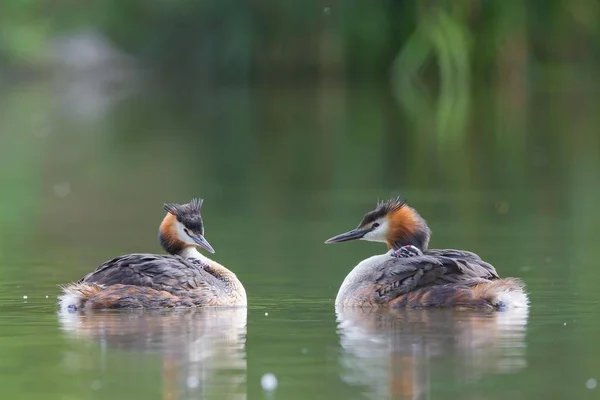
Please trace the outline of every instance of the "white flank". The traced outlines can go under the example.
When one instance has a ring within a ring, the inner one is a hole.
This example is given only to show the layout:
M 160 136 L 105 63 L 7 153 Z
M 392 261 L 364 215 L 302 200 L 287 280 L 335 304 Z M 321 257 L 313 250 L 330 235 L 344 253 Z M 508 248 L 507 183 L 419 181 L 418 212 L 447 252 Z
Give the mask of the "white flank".
M 505 306 L 509 308 L 527 308 L 529 304 L 529 300 L 527 294 L 522 290 L 505 290 L 497 295 L 497 301 L 504 303 Z
M 62 312 L 66 312 L 71 311 L 74 307 L 78 309 L 82 299 L 82 294 L 78 291 L 65 289 L 63 295 L 59 296 L 59 301 L 60 307 Z

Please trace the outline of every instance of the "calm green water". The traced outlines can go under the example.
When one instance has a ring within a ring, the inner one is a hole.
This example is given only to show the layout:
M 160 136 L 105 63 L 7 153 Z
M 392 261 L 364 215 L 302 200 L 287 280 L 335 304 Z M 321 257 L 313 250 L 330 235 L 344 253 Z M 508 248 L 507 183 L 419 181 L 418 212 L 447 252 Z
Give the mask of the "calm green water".
M 380 87 L 277 87 L 168 90 L 149 87 L 128 92 L 86 86 L 32 83 L 4 87 L 0 107 L 0 394 L 5 399 L 194 399 L 199 398 L 264 399 L 529 399 L 598 398 L 600 394 L 600 333 L 599 248 L 600 152 L 598 94 L 590 91 L 537 91 L 523 101 L 492 92 L 473 99 L 469 115 L 452 115 L 452 129 L 441 130 L 439 114 L 408 112 Z M 400 193 L 427 218 L 434 232 L 432 247 L 472 249 L 494 264 L 502 276 L 519 276 L 527 283 L 532 305 L 528 313 L 405 312 L 396 314 L 334 313 L 333 300 L 344 277 L 359 260 L 385 249 L 373 243 L 323 245 L 324 239 L 353 227 L 378 199 Z M 215 259 L 235 271 L 248 289 L 250 307 L 246 310 L 126 313 L 105 312 L 88 315 L 59 315 L 56 304 L 58 285 L 76 280 L 108 258 L 130 252 L 160 252 L 155 233 L 163 215 L 162 202 L 185 202 L 193 196 L 203 196 L 206 237 L 216 249 Z M 279 385 L 272 393 L 261 388 L 261 376 L 273 373 Z

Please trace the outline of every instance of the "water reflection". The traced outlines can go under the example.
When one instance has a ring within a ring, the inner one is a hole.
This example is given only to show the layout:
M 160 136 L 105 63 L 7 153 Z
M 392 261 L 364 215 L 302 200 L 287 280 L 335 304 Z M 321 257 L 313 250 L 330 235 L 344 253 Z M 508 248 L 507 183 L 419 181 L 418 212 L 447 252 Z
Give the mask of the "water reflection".
M 519 371 L 526 366 L 525 353 L 525 337 L 528 313 L 528 309 L 516 309 L 505 312 L 467 312 L 451 310 L 401 310 L 396 311 L 338 310 L 338 331 L 343 351 L 341 355 L 342 380 L 351 385 L 366 388 L 363 392 L 367 398 L 423 399 L 436 398 L 430 382 L 454 384 L 477 381 L 487 375 Z M 468 393 L 475 389 L 472 384 L 470 388 L 461 388 L 461 398 L 480 398 L 482 393 Z
M 103 312 L 80 314 L 64 312 L 59 315 L 62 330 L 73 340 L 98 341 L 103 353 L 114 349 L 156 354 L 160 354 L 162 362 L 162 399 L 199 398 L 207 398 L 246 399 L 246 372 L 247 368 L 245 352 L 247 309 L 204 309 L 200 310 L 157 311 Z M 111 367 L 104 356 L 101 367 L 103 371 Z M 117 370 L 120 366 L 111 366 Z

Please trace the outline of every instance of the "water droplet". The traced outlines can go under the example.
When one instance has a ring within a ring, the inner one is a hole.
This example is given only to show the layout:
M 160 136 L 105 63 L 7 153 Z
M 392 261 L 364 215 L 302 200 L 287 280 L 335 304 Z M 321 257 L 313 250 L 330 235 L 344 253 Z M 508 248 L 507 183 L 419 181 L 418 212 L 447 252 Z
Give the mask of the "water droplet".
M 66 181 L 54 185 L 53 188 L 54 194 L 59 197 L 65 197 L 69 194 L 71 190 L 70 183 Z
M 44 297 L 47 299 L 50 297 L 47 295 Z
M 276 389 L 278 383 L 275 375 L 271 373 L 267 373 L 262 376 L 261 381 L 261 385 L 264 391 L 272 391 Z
M 586 388 L 590 389 L 591 390 L 596 388 L 597 386 L 597 381 L 595 378 L 591 378 L 586 381 Z
M 302 354 L 306 354 L 308 353 L 308 349 L 306 348 L 302 348 L 301 350 Z
M 28 297 L 29 296 L 25 295 L 24 294 L 23 299 L 28 299 Z
M 266 313 L 263 315 L 268 316 L 268 312 L 264 312 Z
M 330 15 L 331 13 L 331 8 L 329 7 L 324 7 L 324 10 L 323 11 L 325 15 Z
M 564 322 L 563 326 L 566 326 L 567 324 L 568 323 Z
M 194 389 L 198 387 L 199 385 L 199 379 L 195 376 L 189 376 L 186 381 L 187 387 L 191 389 Z

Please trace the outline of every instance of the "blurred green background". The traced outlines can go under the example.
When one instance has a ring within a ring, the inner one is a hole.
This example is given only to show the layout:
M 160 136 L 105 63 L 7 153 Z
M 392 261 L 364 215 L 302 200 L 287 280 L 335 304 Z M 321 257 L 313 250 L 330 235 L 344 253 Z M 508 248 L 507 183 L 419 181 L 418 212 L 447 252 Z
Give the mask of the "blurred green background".
M 187 398 L 183 393 L 200 398 L 422 398 L 465 399 L 596 398 L 600 367 L 598 359 L 599 251 L 594 239 L 600 236 L 600 2 L 592 0 L 320 1 L 143 0 L 63 1 L 4 0 L 0 2 L 0 334 L 0 392 L 8 399 L 127 398 Z M 360 259 L 385 250 L 374 243 L 323 245 L 324 239 L 354 227 L 379 199 L 399 194 L 420 211 L 433 229 L 432 247 L 471 249 L 493 264 L 502 276 L 518 276 L 526 281 L 533 305 L 528 319 L 481 316 L 411 315 L 396 321 L 364 319 L 355 324 L 368 333 L 365 338 L 337 321 L 332 302 L 343 278 Z M 184 202 L 195 196 L 203 197 L 207 238 L 216 249 L 215 259 L 236 272 L 249 292 L 248 321 L 222 315 L 222 325 L 212 325 L 213 318 L 107 316 L 83 319 L 56 317 L 58 285 L 76 280 L 105 260 L 130 252 L 162 252 L 155 237 L 165 202 Z M 206 375 L 198 374 L 194 349 L 199 343 L 219 349 L 213 332 L 222 332 L 234 349 L 226 356 L 200 358 Z M 278 390 L 266 394 L 259 381 L 267 371 L 279 377 Z M 212 370 L 224 371 L 225 378 L 213 379 Z

